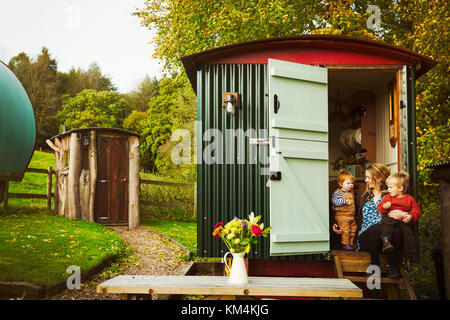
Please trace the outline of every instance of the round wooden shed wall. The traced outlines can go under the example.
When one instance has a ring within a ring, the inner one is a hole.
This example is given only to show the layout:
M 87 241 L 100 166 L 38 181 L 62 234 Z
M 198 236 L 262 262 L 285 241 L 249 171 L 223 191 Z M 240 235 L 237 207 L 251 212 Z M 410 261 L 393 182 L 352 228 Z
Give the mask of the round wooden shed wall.
M 139 163 L 140 159 L 139 134 L 121 129 L 109 128 L 83 128 L 62 133 L 46 141 L 55 152 L 56 159 L 55 166 L 55 212 L 71 219 L 81 219 L 108 225 L 127 225 L 132 228 L 139 226 Z

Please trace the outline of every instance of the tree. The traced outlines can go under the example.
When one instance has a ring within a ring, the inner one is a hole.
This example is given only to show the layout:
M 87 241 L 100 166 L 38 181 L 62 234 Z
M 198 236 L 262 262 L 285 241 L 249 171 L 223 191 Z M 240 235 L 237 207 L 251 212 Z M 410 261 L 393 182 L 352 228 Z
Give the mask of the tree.
M 194 53 L 211 48 L 248 40 L 271 37 L 298 34 L 314 29 L 314 18 L 322 5 L 319 1 L 310 0 L 294 1 L 289 0 L 203 1 L 171 0 L 146 0 L 144 8 L 136 11 L 135 15 L 141 19 L 141 24 L 155 31 L 156 35 L 153 40 L 155 47 L 155 56 L 165 62 L 166 71 L 179 70 L 181 66 L 179 58 Z
M 143 130 L 144 128 L 145 122 L 149 116 L 147 112 L 144 112 L 136 110 L 132 110 L 128 117 L 124 120 L 123 124 L 123 128 L 140 134 Z
M 120 94 L 110 91 L 104 91 L 98 92 L 92 89 L 85 89 L 74 97 L 70 97 L 70 95 L 63 95 L 62 109 L 58 116 L 59 121 L 69 129 L 92 127 L 112 127 L 121 128 L 125 119 L 131 111 L 131 107 Z
M 151 78 L 147 75 L 141 82 L 136 90 L 132 91 L 128 93 L 124 94 L 124 98 L 128 101 L 133 108 L 137 110 L 142 112 L 148 110 L 148 104 L 152 98 L 158 94 L 158 80 L 155 78 Z
M 165 167 L 170 160 L 170 155 L 163 156 L 159 155 L 159 147 L 169 142 L 173 130 L 182 128 L 188 123 L 193 122 L 196 116 L 195 108 L 196 104 L 196 99 L 193 91 L 185 74 L 181 75 L 176 75 L 171 78 L 165 78 L 159 82 L 159 94 L 150 100 L 147 113 L 148 117 L 142 125 L 141 140 L 141 150 L 144 167 L 149 170 L 157 170 L 160 168 Z
M 92 63 L 89 67 L 87 71 L 85 71 L 79 68 L 75 69 L 73 66 L 67 73 L 61 72 L 58 73 L 58 92 L 60 95 L 69 94 L 72 98 L 78 93 L 86 89 L 93 89 L 97 91 L 115 91 L 118 89 L 112 84 L 112 80 L 101 72 L 100 68 L 97 63 Z
M 10 68 L 15 72 L 28 94 L 35 114 L 37 130 L 37 146 L 45 146 L 45 140 L 49 137 L 58 134 L 58 125 L 56 115 L 60 108 L 60 96 L 57 91 L 57 64 L 55 60 L 51 58 L 47 48 L 43 47 L 35 62 L 33 61 L 23 52 L 12 58 L 9 63 Z

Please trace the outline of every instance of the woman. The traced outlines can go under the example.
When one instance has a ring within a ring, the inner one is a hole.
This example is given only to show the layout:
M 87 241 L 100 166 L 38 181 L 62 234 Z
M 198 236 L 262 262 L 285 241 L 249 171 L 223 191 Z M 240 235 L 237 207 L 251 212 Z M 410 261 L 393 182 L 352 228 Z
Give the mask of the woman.
M 370 165 L 366 169 L 366 190 L 362 197 L 363 206 L 362 207 L 362 222 L 360 231 L 358 233 L 358 243 L 359 251 L 369 252 L 371 256 L 371 264 L 379 265 L 379 255 L 382 249 L 382 244 L 380 237 L 381 226 L 380 224 L 382 215 L 375 209 L 387 192 L 387 187 L 385 182 L 390 173 L 390 169 L 380 163 L 375 163 Z M 396 265 L 396 258 L 399 254 L 402 247 L 402 235 L 397 229 L 392 235 L 391 242 L 394 247 L 394 251 L 388 254 L 388 269 L 387 276 L 394 278 L 401 277 Z M 400 212 L 392 212 L 393 216 L 394 214 L 404 214 Z M 336 233 L 337 226 L 332 228 Z

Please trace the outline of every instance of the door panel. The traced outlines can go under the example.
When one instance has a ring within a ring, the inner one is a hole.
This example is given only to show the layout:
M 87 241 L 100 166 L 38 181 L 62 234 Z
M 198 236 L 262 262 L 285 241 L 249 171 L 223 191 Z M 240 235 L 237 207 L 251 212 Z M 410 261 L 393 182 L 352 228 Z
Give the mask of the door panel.
M 270 172 L 281 172 L 281 180 L 272 180 L 270 184 L 270 223 L 272 227 L 270 251 L 270 255 L 287 255 L 325 252 L 329 251 L 328 164 L 328 108 L 327 69 L 270 59 L 269 60 L 269 94 L 270 100 L 269 135 L 273 136 L 270 154 Z M 276 111 L 277 102 L 279 107 Z
M 128 223 L 128 139 L 120 137 L 107 137 L 101 136 L 98 142 L 98 163 L 97 194 L 96 221 L 102 223 Z

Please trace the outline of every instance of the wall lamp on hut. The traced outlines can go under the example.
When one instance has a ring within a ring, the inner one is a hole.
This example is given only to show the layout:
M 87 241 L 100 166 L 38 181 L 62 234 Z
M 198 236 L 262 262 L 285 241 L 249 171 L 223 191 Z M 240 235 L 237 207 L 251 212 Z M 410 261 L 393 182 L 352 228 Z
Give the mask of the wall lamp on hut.
M 222 97 L 222 106 L 226 108 L 226 111 L 228 115 L 234 116 L 237 108 L 238 106 L 238 93 L 236 92 L 223 92 Z

